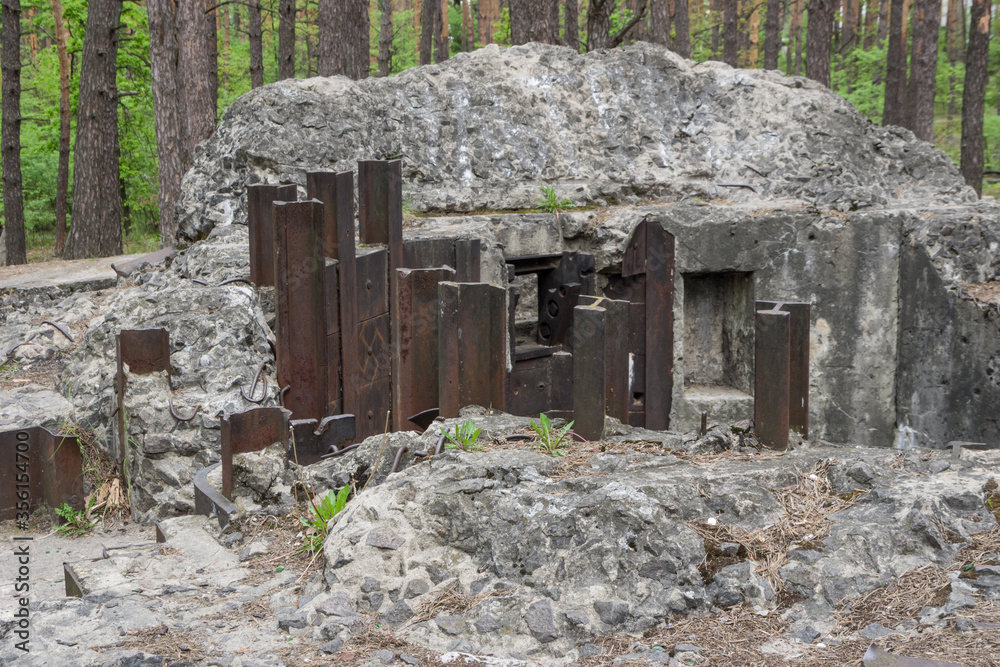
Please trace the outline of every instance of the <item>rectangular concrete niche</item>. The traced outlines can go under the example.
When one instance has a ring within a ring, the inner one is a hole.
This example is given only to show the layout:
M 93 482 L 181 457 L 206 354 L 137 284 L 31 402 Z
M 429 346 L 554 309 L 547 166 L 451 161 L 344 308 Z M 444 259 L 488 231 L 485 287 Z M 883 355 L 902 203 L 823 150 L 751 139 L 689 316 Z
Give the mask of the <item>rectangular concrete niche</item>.
M 753 272 L 721 272 L 715 273 L 684 274 L 684 388 L 688 398 L 719 398 L 749 396 L 753 389 L 754 318 L 755 305 Z

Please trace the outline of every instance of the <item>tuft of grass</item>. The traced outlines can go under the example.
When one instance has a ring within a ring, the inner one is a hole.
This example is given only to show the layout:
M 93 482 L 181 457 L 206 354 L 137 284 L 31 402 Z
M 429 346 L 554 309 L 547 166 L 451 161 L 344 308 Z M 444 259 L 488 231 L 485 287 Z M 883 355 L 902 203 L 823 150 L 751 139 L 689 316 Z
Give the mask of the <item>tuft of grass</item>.
M 481 433 L 481 429 L 477 427 L 474 420 L 466 420 L 460 425 L 456 425 L 454 433 L 442 430 L 442 434 L 446 436 L 447 440 L 445 447 L 447 449 L 460 449 L 463 451 L 478 451 L 484 448 L 476 444 Z
M 568 435 L 574 422 L 570 421 L 562 429 L 558 430 L 553 427 L 548 416 L 542 413 L 538 422 L 530 421 L 530 427 L 535 431 L 538 441 L 533 448 L 554 456 L 566 456 L 565 445 L 568 441 Z
M 90 495 L 85 510 L 79 511 L 64 502 L 60 507 L 55 509 L 56 514 L 66 522 L 56 527 L 56 531 L 66 536 L 77 536 L 85 534 L 98 524 L 99 519 L 94 513 L 101 506 L 96 504 L 96 496 Z
M 315 499 L 309 502 L 310 518 L 299 517 L 300 522 L 305 529 L 305 541 L 300 551 L 308 551 L 315 555 L 322 551 L 327 534 L 328 522 L 343 510 L 346 505 L 351 485 L 345 485 L 336 494 L 331 490 L 317 503 Z
M 568 199 L 562 200 L 558 199 L 556 194 L 554 188 L 548 186 L 542 185 L 543 199 L 539 202 L 538 207 L 539 208 L 553 214 L 558 214 L 559 210 L 564 210 L 572 207 L 572 201 Z

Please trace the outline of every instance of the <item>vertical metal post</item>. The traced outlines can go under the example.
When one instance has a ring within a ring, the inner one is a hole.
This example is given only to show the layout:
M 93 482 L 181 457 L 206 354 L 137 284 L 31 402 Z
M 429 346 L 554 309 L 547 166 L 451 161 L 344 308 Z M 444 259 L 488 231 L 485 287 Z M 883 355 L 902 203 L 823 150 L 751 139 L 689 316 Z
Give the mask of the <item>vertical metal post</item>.
M 481 275 L 481 241 L 477 238 L 472 239 L 456 239 L 455 244 L 455 257 L 456 281 L 463 282 L 479 282 Z
M 273 203 L 277 201 L 295 201 L 297 197 L 296 185 L 290 184 L 274 185 L 259 184 L 247 186 L 247 201 L 250 255 L 250 281 L 259 286 L 275 286 Z
M 607 311 L 596 303 L 588 306 L 578 306 L 574 308 L 573 375 L 573 391 L 574 430 L 587 440 L 595 441 L 603 438 L 607 410 L 606 387 Z
M 325 307 L 325 261 L 323 255 L 323 205 L 318 200 L 274 204 L 276 294 L 276 359 L 278 382 L 281 387 L 289 387 L 284 404 L 296 418 L 322 419 L 325 415 L 327 404 L 327 351 Z
M 574 374 L 577 359 L 576 342 L 594 334 L 586 323 L 594 318 L 588 313 L 582 313 L 582 321 L 580 307 L 599 308 L 605 311 L 603 328 L 604 334 L 604 373 L 603 384 L 605 395 L 606 414 L 619 420 L 624 424 L 628 424 L 629 416 L 629 350 L 626 343 L 629 332 L 629 315 L 630 305 L 627 301 L 591 296 L 580 296 L 580 305 L 574 309 L 574 348 L 573 352 Z M 581 323 L 585 330 L 578 335 L 577 328 Z
M 307 171 L 307 195 L 324 203 L 324 255 L 337 261 L 335 270 L 327 263 L 326 309 L 328 322 L 328 401 L 327 414 L 355 413 L 357 406 L 356 396 L 358 363 L 357 356 L 358 346 L 356 273 L 353 172 Z M 334 317 L 337 321 L 337 326 L 331 326 Z
M 359 223 L 359 237 L 363 245 L 385 245 L 387 256 L 385 276 L 381 279 L 387 288 L 388 304 L 396 303 L 398 291 L 396 269 L 402 266 L 403 256 L 402 231 L 402 193 L 401 160 L 384 161 L 358 161 Z M 389 353 L 385 363 L 387 372 L 367 388 L 367 397 L 362 397 L 364 404 L 359 407 L 358 422 L 359 437 L 371 428 L 380 433 L 386 423 L 375 424 L 377 414 L 382 414 L 391 407 L 393 398 L 393 378 L 397 377 L 397 358 Z M 374 323 L 362 323 L 361 347 L 373 341 L 380 343 L 387 354 L 391 348 L 391 323 L 387 315 L 384 322 Z M 375 349 L 370 345 L 366 352 L 370 356 L 375 355 Z
M 506 406 L 507 356 L 507 316 L 504 290 L 500 287 L 484 283 L 440 282 L 439 288 L 439 388 L 441 415 L 447 418 L 457 416 L 461 407 L 473 404 L 503 410 Z
M 245 412 L 225 415 L 221 421 L 220 451 L 222 474 L 222 495 L 229 500 L 233 500 L 233 455 L 242 453 L 259 451 L 275 443 L 281 443 L 283 453 L 288 451 L 289 412 L 279 407 L 253 408 Z
M 808 439 L 809 413 L 809 372 L 810 350 L 811 306 L 809 303 L 791 302 L 757 301 L 757 310 L 779 310 L 790 314 L 790 331 L 789 354 L 790 358 L 789 423 L 790 430 L 800 433 L 804 438 Z
M 395 362 L 393 369 L 393 428 L 398 431 L 414 429 L 408 418 L 439 406 L 438 383 L 439 366 L 438 319 L 438 282 L 454 280 L 455 271 L 447 267 L 427 269 L 397 269 L 398 297 L 392 305 L 392 355 Z
M 786 449 L 788 444 L 789 426 L 789 362 L 790 318 L 789 313 L 775 310 L 756 311 L 755 324 L 754 424 L 756 434 L 762 445 L 772 449 Z
M 674 318 L 673 313 L 674 289 L 675 241 L 673 235 L 665 231 L 657 221 L 646 221 L 646 249 L 645 318 L 646 340 L 645 371 L 645 427 L 654 430 L 665 430 L 669 428 L 672 402 L 674 360 L 673 356 L 674 340 Z

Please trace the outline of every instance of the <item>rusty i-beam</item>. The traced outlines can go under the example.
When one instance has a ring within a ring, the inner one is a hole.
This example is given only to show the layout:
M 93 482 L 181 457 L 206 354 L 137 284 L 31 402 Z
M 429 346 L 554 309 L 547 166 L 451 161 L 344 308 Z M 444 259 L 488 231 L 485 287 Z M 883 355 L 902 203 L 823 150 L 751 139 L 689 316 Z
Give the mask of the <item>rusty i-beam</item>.
M 30 427 L 0 433 L 0 454 L 4 463 L 0 468 L 0 520 L 27 518 L 42 501 L 54 509 L 66 503 L 78 510 L 83 510 L 84 498 L 81 451 L 78 439 L 74 436 L 55 435 L 43 427 Z
M 438 377 L 439 373 L 438 283 L 455 280 L 455 271 L 448 266 L 439 268 L 421 269 L 397 269 L 397 298 L 393 303 L 392 315 L 393 329 L 393 429 L 399 431 L 414 428 L 415 424 L 411 419 L 420 414 L 439 407 Z
M 296 419 L 321 419 L 326 416 L 328 394 L 327 389 L 327 320 L 325 316 L 327 268 L 323 250 L 323 205 L 318 200 L 299 202 L 276 202 L 274 206 L 276 287 L 275 291 L 277 380 L 281 388 L 289 387 L 284 399 L 284 405 Z
M 795 431 L 808 439 L 809 409 L 809 359 L 810 337 L 810 317 L 811 307 L 809 303 L 764 301 L 756 301 L 757 319 L 770 313 L 780 312 L 788 315 L 787 353 L 788 357 L 788 390 L 787 413 L 788 429 Z M 760 360 L 755 360 L 756 376 L 768 375 L 772 372 L 769 366 L 759 367 Z M 755 378 L 755 407 L 757 399 Z M 763 362 L 767 364 L 767 351 Z M 787 447 L 787 434 L 785 441 Z M 765 345 L 771 344 L 765 341 Z
M 297 197 L 296 186 L 292 184 L 271 185 L 265 184 L 247 185 L 247 214 L 250 250 L 250 281 L 259 286 L 275 286 L 275 268 L 273 203 L 277 201 L 295 201 Z
M 336 399 L 329 402 L 328 414 L 346 413 L 357 414 L 357 394 L 354 390 L 358 385 L 358 326 L 357 286 L 358 282 L 355 242 L 354 205 L 354 177 L 352 172 L 336 172 L 319 171 L 307 173 L 307 195 L 323 203 L 324 252 L 326 257 L 337 260 L 336 269 L 327 269 L 327 322 L 337 319 L 337 327 L 328 342 L 328 383 L 331 388 L 330 396 Z M 336 281 L 335 292 L 331 284 Z M 335 306 L 331 301 L 335 294 Z
M 502 410 L 506 409 L 507 356 L 507 307 L 503 288 L 485 283 L 439 282 L 439 400 L 440 414 L 446 418 L 457 417 L 461 406 L 475 405 Z
M 127 454 L 127 441 L 125 404 L 126 382 L 126 364 L 130 373 L 145 374 L 166 371 L 169 387 L 171 383 L 169 331 L 164 328 L 121 330 L 116 336 L 116 408 L 118 444 L 117 462 L 121 471 Z
M 656 430 L 668 430 L 672 400 L 674 363 L 673 356 L 675 238 L 654 220 L 643 220 L 635 229 L 624 254 L 621 279 L 604 290 L 607 297 L 629 301 L 629 329 L 628 342 L 630 373 L 629 424 Z
M 573 392 L 574 430 L 585 439 L 593 441 L 602 439 L 605 428 L 605 416 L 609 415 L 628 423 L 628 352 L 622 342 L 627 339 L 628 302 L 585 296 L 580 299 L 586 303 L 575 307 L 573 330 Z

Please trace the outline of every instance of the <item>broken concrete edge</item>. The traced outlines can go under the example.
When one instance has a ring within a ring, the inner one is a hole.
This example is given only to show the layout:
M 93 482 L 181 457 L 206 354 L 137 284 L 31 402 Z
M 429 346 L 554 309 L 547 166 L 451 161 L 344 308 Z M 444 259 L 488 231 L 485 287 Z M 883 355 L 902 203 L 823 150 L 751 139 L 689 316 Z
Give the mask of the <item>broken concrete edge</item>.
M 120 262 L 112 263 L 111 266 L 118 276 L 124 278 L 145 267 L 159 265 L 176 254 L 175 246 L 170 246 L 153 252 L 140 255 L 128 260 Z

